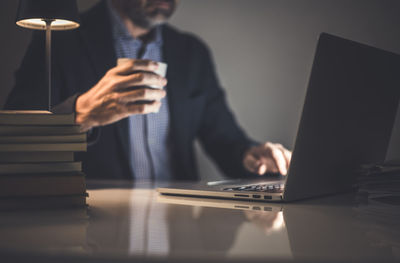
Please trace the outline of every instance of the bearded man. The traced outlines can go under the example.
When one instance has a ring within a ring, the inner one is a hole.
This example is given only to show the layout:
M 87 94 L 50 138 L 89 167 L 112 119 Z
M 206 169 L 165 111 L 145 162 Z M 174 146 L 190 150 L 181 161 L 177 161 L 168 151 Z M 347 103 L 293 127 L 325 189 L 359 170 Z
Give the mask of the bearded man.
M 81 16 L 81 27 L 77 30 L 53 34 L 53 84 L 52 100 L 54 112 L 76 112 L 76 121 L 84 132 L 88 132 L 90 144 L 88 151 L 79 157 L 83 162 L 83 169 L 88 178 L 113 179 L 192 180 L 199 179 L 194 154 L 194 141 L 198 138 L 206 152 L 227 176 L 237 178 L 252 174 L 279 173 L 286 175 L 291 153 L 281 145 L 267 142 L 260 145 L 249 139 L 237 123 L 227 104 L 224 93 L 218 81 L 210 53 L 205 44 L 193 35 L 179 31 L 166 23 L 178 4 L 176 0 L 103 0 Z M 12 109 L 42 109 L 47 106 L 44 73 L 44 64 L 40 64 L 44 51 L 44 34 L 36 32 L 16 76 L 16 85 L 10 95 L 5 108 Z M 156 74 L 160 62 L 165 62 L 168 66 L 166 78 Z M 128 62 L 116 66 L 117 58 L 131 58 Z M 153 86 L 165 87 L 161 89 L 149 88 Z

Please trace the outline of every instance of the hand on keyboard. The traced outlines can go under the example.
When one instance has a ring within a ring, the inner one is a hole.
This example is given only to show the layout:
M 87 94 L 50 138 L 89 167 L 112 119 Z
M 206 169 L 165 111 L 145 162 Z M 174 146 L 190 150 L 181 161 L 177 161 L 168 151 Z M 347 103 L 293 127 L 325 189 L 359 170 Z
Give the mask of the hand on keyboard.
M 288 170 L 291 158 L 291 152 L 285 148 L 280 144 L 275 144 L 268 142 L 267 143 L 252 147 L 244 153 L 243 164 L 248 171 L 262 175 L 268 172 L 279 173 L 286 176 Z

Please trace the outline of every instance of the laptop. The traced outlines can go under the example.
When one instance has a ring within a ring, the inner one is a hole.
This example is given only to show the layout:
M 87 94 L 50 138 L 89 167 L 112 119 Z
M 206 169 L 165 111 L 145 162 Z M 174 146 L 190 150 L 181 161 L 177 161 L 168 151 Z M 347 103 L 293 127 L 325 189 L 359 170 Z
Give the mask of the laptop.
M 225 198 L 239 200 L 276 201 L 291 201 L 343 192 L 351 191 L 356 180 L 356 169 L 365 164 L 382 163 L 385 159 L 399 102 L 400 92 L 400 56 L 396 54 L 329 34 L 323 32 L 319 37 L 300 122 L 288 174 L 284 177 L 262 177 L 256 180 L 244 180 L 211 182 L 204 184 L 178 184 L 156 189 L 160 194 L 191 197 Z
M 235 210 L 255 211 L 274 212 L 281 212 L 284 204 L 280 203 L 275 203 L 267 202 L 269 203 L 261 202 L 257 202 L 238 200 L 240 201 L 212 198 L 207 198 L 187 197 L 183 196 L 163 195 L 158 195 L 156 201 L 159 203 L 179 205 L 190 206 L 204 207 L 211 208 L 217 208 Z

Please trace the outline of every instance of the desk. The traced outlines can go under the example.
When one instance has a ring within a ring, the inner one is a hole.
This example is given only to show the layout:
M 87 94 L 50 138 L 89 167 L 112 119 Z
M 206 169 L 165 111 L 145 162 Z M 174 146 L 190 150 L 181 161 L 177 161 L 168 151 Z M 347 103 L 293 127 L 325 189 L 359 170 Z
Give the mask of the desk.
M 354 194 L 333 196 L 288 204 L 266 204 L 266 203 L 166 197 L 159 196 L 154 189 L 154 185 L 147 183 L 135 184 L 127 182 L 102 182 L 88 181 L 89 210 L 69 210 L 1 213 L 0 220 L 0 261 L 10 256 L 16 262 L 26 262 L 26 259 L 40 259 L 44 262 L 53 262 L 61 256 L 65 262 L 87 261 L 92 262 L 129 261 L 142 259 L 159 262 L 169 261 L 190 262 L 253 261 L 265 262 L 269 259 L 280 261 L 318 261 L 322 260 L 345 261 L 359 261 L 372 260 L 378 262 L 396 260 L 400 259 L 400 204 L 399 199 L 384 203 L 369 200 L 363 196 Z

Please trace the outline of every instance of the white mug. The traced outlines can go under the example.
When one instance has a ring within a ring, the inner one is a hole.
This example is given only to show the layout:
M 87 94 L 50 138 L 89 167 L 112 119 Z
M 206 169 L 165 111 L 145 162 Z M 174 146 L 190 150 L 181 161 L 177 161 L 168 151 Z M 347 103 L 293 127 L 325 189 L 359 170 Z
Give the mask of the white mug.
M 158 67 L 154 72 L 159 75 L 163 77 L 167 76 L 166 75 L 167 69 L 167 64 L 162 62 L 157 62 L 158 66 Z M 131 58 L 118 58 L 117 60 L 117 64 L 118 66 L 132 60 Z M 153 85 L 149 87 L 157 89 L 162 89 L 163 87 Z

